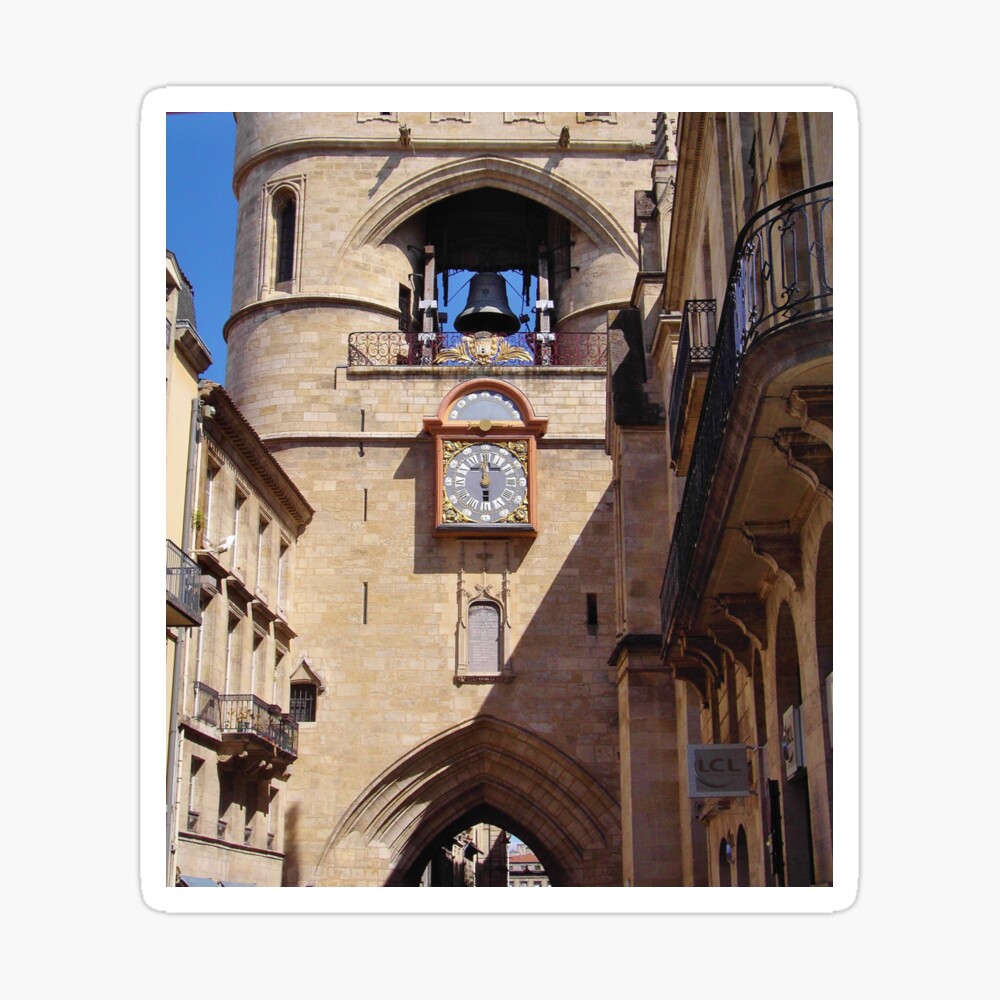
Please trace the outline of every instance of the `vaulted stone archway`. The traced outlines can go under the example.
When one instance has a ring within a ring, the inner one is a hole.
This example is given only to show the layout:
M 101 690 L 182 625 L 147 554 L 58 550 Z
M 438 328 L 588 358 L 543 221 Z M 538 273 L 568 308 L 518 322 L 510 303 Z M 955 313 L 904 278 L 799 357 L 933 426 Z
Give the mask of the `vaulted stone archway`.
M 492 187 L 524 196 L 561 215 L 585 234 L 595 246 L 620 254 L 634 265 L 639 264 L 634 238 L 604 206 L 580 186 L 539 165 L 500 156 L 487 155 L 449 162 L 425 171 L 405 182 L 370 208 L 358 222 L 344 244 L 344 251 L 368 244 L 378 244 L 404 221 L 443 198 L 482 187 Z
M 614 885 L 620 876 L 620 818 L 617 800 L 580 765 L 547 741 L 525 729 L 490 716 L 480 716 L 453 727 L 414 749 L 381 774 L 358 798 L 329 837 L 314 876 L 314 885 L 329 884 L 346 868 L 365 868 L 367 884 L 399 885 L 416 884 L 413 877 L 436 843 L 463 825 L 485 819 L 500 823 L 531 843 L 557 885 Z

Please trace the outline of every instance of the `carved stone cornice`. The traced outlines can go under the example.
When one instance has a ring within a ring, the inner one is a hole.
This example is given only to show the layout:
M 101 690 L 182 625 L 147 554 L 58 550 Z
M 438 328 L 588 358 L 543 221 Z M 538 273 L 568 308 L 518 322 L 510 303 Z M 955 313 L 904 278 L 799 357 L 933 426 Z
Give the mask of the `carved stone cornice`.
M 789 468 L 800 474 L 816 489 L 823 489 L 832 499 L 833 485 L 833 452 L 829 444 L 807 431 L 789 428 L 778 430 L 773 439 L 774 447 L 786 457 Z
M 754 553 L 768 564 L 774 572 L 786 576 L 797 590 L 803 585 L 802 560 L 799 533 L 786 521 L 767 523 L 744 523 L 743 528 L 744 534 L 751 543 Z
M 311 521 L 314 511 L 291 479 L 221 385 L 208 381 L 202 381 L 199 386 L 201 396 L 214 410 L 214 415 L 205 421 L 208 434 L 220 438 L 219 446 L 226 453 L 240 458 L 245 466 L 245 471 L 255 476 L 270 495 L 267 499 L 282 510 L 299 533 Z
M 640 669 L 644 671 L 661 669 L 660 653 L 663 637 L 658 633 L 625 633 L 619 637 L 607 662 L 609 666 L 618 666 L 628 662 L 630 658 L 641 663 L 641 667 L 633 662 L 630 669 Z
M 833 448 L 833 385 L 798 387 L 792 390 L 789 396 L 787 406 L 789 414 L 800 421 L 801 429 L 811 434 Z

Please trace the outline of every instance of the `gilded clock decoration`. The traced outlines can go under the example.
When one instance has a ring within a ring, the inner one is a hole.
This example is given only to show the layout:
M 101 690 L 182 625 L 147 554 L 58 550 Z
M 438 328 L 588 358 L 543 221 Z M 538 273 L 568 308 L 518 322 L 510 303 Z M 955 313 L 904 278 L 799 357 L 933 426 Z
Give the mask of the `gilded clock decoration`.
M 464 523 L 482 525 L 494 525 L 506 523 L 529 523 L 528 500 L 528 442 L 518 441 L 443 441 L 443 476 L 442 519 L 444 523 Z

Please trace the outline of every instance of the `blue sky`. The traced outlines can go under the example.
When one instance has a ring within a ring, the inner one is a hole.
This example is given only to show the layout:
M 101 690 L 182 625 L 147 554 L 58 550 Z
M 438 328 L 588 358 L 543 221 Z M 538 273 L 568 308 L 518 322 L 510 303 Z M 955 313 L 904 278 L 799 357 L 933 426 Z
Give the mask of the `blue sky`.
M 231 113 L 167 114 L 166 209 L 167 248 L 174 252 L 183 271 L 193 286 L 198 334 L 212 353 L 213 363 L 202 377 L 222 383 L 225 375 L 225 344 L 221 332 L 230 312 L 237 213 L 237 203 L 232 191 L 232 174 L 235 143 L 235 122 Z

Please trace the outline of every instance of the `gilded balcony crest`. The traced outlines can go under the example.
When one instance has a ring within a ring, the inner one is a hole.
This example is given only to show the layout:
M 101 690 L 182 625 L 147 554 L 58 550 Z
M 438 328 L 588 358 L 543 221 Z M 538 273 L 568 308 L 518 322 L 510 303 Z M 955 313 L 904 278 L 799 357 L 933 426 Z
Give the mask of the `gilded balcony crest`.
M 502 334 L 481 331 L 474 334 L 462 335 L 458 341 L 438 351 L 434 359 L 434 364 L 491 365 L 534 364 L 534 355 L 527 349 L 527 345 L 519 346 L 509 342 L 511 338 Z

